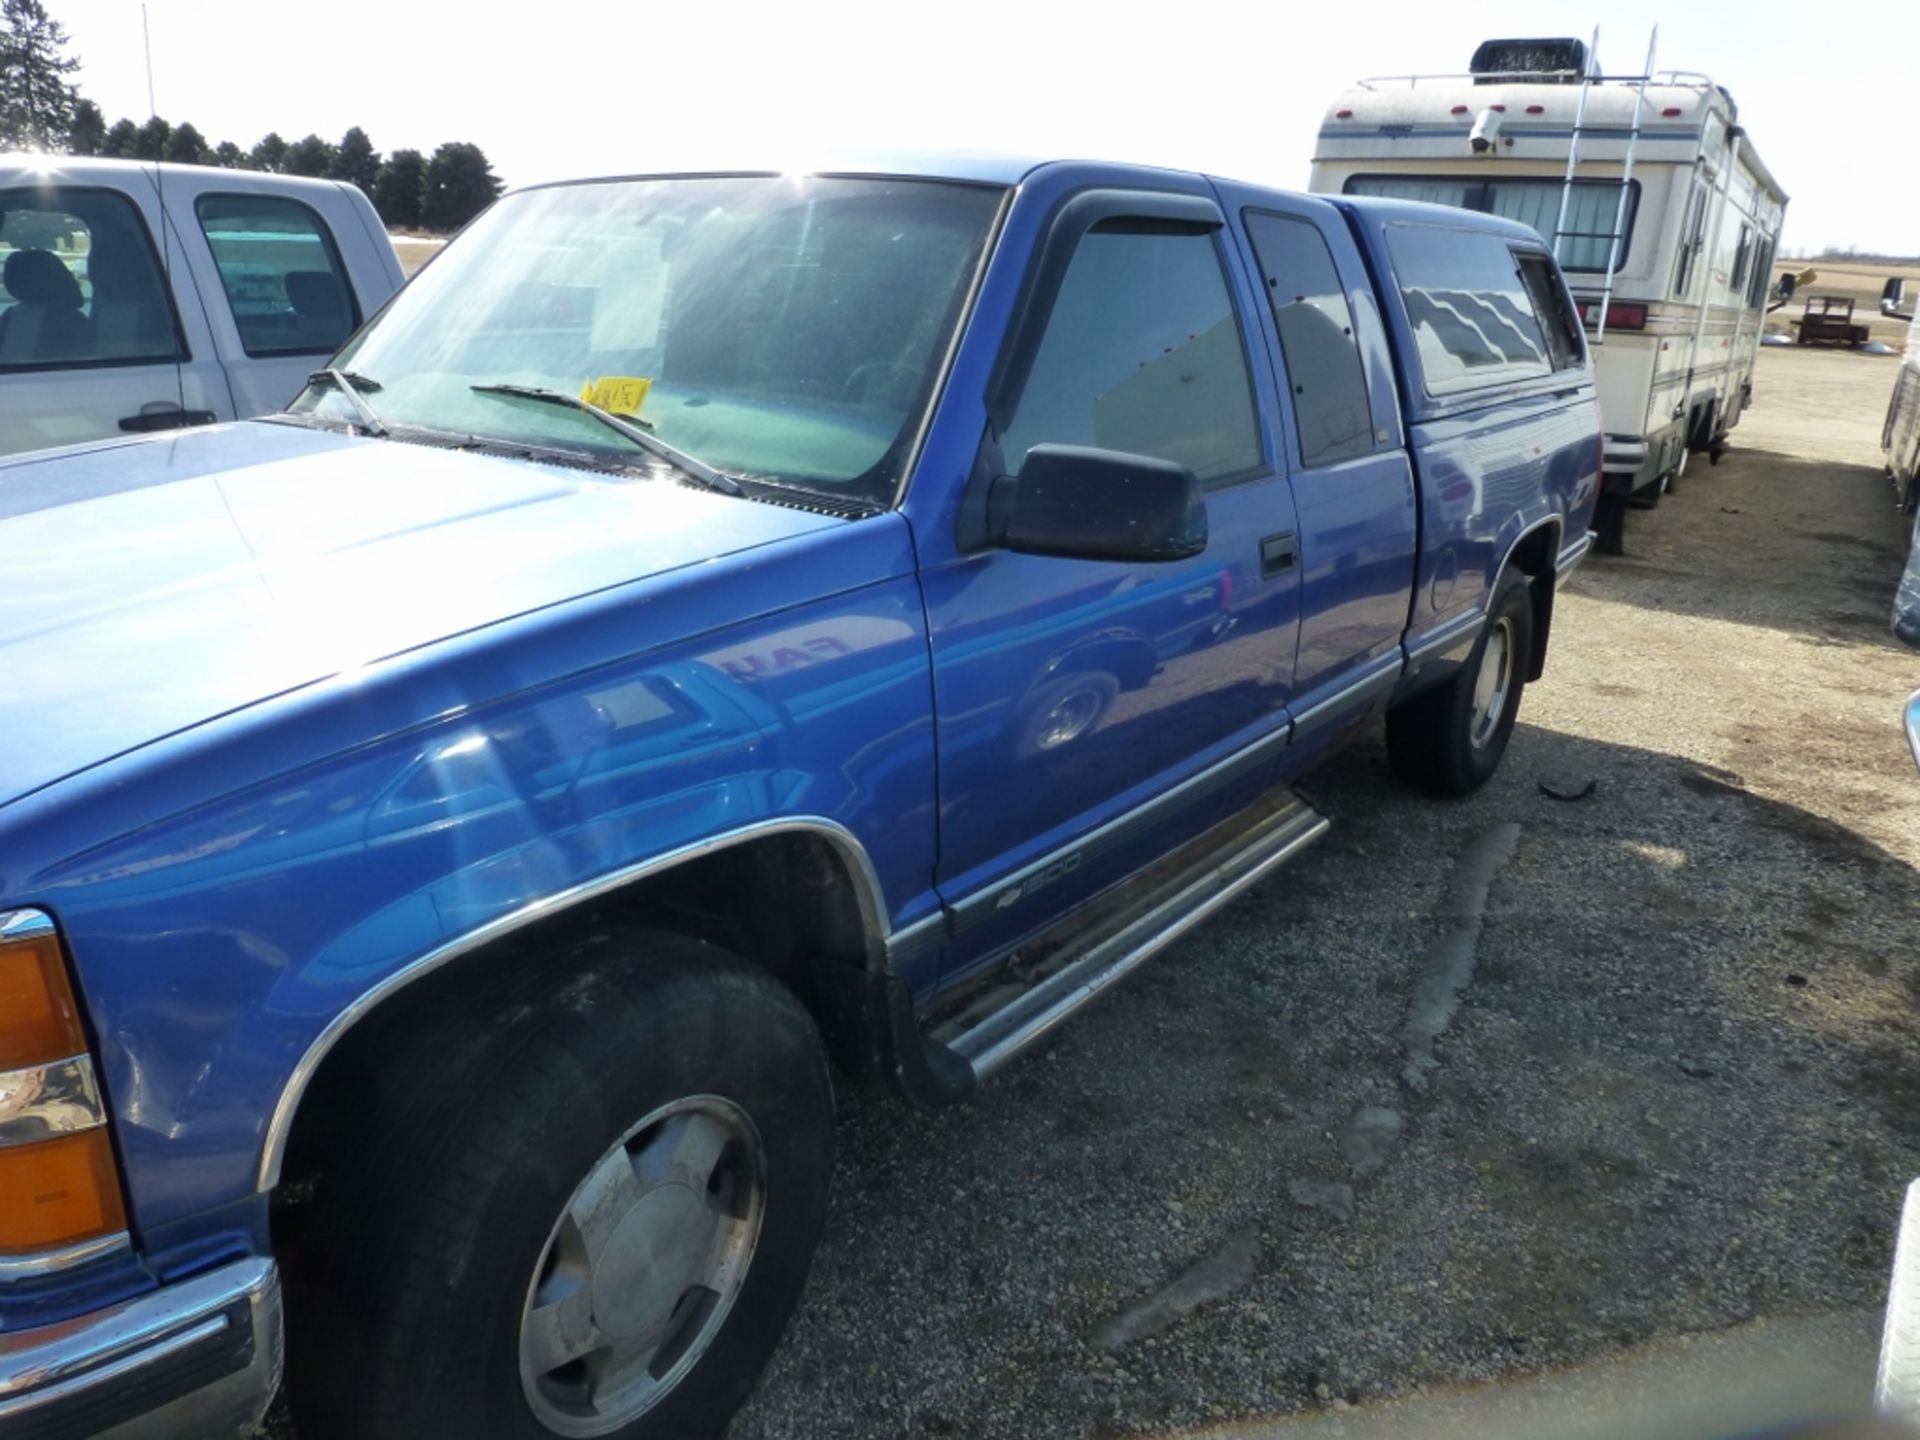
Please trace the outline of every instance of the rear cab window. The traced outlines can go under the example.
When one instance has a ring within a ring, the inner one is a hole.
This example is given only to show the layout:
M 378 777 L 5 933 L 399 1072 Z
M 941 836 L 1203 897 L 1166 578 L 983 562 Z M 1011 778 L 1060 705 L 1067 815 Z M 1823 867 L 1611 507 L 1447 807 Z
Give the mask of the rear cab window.
M 248 357 L 333 354 L 357 328 L 362 318 L 335 241 L 320 214 L 302 202 L 279 196 L 216 194 L 200 197 L 194 209 L 212 253 L 243 348 Z
M 187 358 L 164 273 L 145 220 L 125 194 L 94 187 L 40 186 L 0 191 L 0 374 L 176 362 Z
M 1538 379 L 1580 362 L 1584 353 L 1557 296 L 1559 288 L 1542 253 L 1533 257 L 1538 270 L 1530 281 L 1525 266 L 1525 253 L 1504 235 L 1445 226 L 1399 222 L 1387 226 L 1386 239 L 1408 324 L 1413 335 L 1427 394 L 1444 398 Z M 1557 292 L 1543 320 L 1542 290 Z

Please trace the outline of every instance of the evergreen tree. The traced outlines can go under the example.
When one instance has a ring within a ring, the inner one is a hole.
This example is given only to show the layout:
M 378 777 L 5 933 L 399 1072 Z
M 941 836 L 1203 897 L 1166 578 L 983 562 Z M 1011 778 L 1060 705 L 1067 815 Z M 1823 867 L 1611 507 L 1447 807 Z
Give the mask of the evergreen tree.
M 108 132 L 104 116 L 99 107 L 90 100 L 78 99 L 75 104 L 66 145 L 67 153 L 83 156 L 102 155 Z
M 344 134 L 334 152 L 332 165 L 328 173 L 334 178 L 355 184 L 370 196 L 380 170 L 381 158 L 363 129 L 355 125 Z
M 371 194 L 372 201 L 383 222 L 391 229 L 417 229 L 422 223 L 421 205 L 426 171 L 425 158 L 419 150 L 401 149 L 392 153 L 378 171 Z
M 234 169 L 248 168 L 246 155 L 232 141 L 221 141 L 214 151 L 212 158 L 213 163 L 221 168 Z
M 204 138 L 191 123 L 183 123 L 172 131 L 167 143 L 165 157 L 168 161 L 190 164 L 203 164 L 208 160 L 209 148 Z
M 139 128 L 135 145 L 131 154 L 139 159 L 163 160 L 173 127 L 161 117 L 155 116 Z
M 130 118 L 121 118 L 108 129 L 98 153 L 104 157 L 130 158 L 138 154 L 139 128 Z
M 464 142 L 448 142 L 438 147 L 427 167 L 422 199 L 422 219 L 429 228 L 444 230 L 456 229 L 475 216 L 496 198 L 504 187 L 492 171 L 483 151 L 476 145 Z
M 66 77 L 79 68 L 79 61 L 64 52 L 70 40 L 62 25 L 49 17 L 41 0 L 0 0 L 0 149 L 53 150 L 66 144 L 73 124 L 77 93 Z
M 281 173 L 285 168 L 288 151 L 287 142 L 276 132 L 269 132 L 250 151 L 250 168 L 271 173 Z
M 284 164 L 285 172 L 296 176 L 323 177 L 327 175 L 333 164 L 333 147 L 316 134 L 310 134 L 288 147 Z

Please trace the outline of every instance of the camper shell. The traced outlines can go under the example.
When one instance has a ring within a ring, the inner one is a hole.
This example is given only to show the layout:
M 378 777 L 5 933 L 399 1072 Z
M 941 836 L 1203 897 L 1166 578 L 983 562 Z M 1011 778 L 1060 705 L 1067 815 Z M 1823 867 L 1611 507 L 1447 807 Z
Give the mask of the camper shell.
M 1729 92 L 1703 74 L 1673 71 L 1620 77 L 1604 75 L 1578 41 L 1502 41 L 1483 45 L 1465 74 L 1392 76 L 1362 80 L 1331 102 L 1317 137 L 1309 189 L 1324 194 L 1375 195 L 1453 205 L 1519 220 L 1548 238 L 1579 304 L 1593 350 L 1606 440 L 1606 489 L 1597 523 L 1602 549 L 1618 551 L 1627 503 L 1653 503 L 1680 473 L 1691 451 L 1718 455 L 1752 397 L 1752 373 L 1787 196 L 1756 151 Z

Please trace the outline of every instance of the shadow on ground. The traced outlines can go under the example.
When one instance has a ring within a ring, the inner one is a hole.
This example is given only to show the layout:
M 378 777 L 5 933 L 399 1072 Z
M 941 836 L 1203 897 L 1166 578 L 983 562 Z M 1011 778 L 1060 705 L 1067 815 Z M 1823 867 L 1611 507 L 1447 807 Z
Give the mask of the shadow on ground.
M 1347 752 L 1306 787 L 1337 824 L 1321 850 L 1239 901 L 957 1112 L 925 1117 L 891 1101 L 848 1100 L 833 1219 L 802 1314 L 733 1436 L 1109 1435 L 1312 1408 L 1579 1362 L 1657 1337 L 1723 1329 L 1758 1317 L 1850 1311 L 1880 1304 L 1899 1192 L 1920 1165 L 1920 968 L 1909 942 L 1920 914 L 1920 874 L 1837 824 L 1749 793 L 1737 774 L 1522 725 L 1500 778 L 1473 799 L 1448 805 L 1409 797 L 1390 781 L 1376 741 Z M 1493 883 L 1476 969 L 1423 1097 L 1401 1086 L 1401 1033 L 1425 949 L 1451 925 L 1442 896 L 1457 852 L 1503 820 L 1522 826 L 1515 858 Z M 1145 1339 L 1108 1351 L 1091 1338 L 1101 1325 L 1209 1255 L 1238 1244 L 1255 1259 L 1239 1283 Z M 1348 1121 L 1364 1105 L 1396 1111 L 1403 1127 L 1378 1170 L 1354 1173 Z M 1352 1187 L 1349 1218 L 1295 1201 L 1301 1180 Z M 1599 777 L 1590 799 L 1563 803 L 1537 788 L 1540 777 Z
M 1675 490 L 1653 510 L 1630 513 L 1625 557 L 1595 557 L 1579 574 L 1580 592 L 1654 611 L 1772 627 L 1821 643 L 1871 643 L 1897 647 L 1889 632 L 1889 612 L 1904 560 L 1908 533 L 1884 473 L 1872 466 L 1817 463 L 1761 449 L 1737 448 L 1716 468 L 1697 455 Z

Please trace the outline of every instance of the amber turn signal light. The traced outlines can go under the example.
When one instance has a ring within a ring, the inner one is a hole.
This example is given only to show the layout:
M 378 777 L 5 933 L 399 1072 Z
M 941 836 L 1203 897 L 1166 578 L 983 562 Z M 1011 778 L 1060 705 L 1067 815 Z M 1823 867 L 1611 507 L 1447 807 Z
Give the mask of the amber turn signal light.
M 28 1144 L 0 1148 L 0 1255 L 55 1249 L 126 1229 L 126 1222 L 112 1148 L 105 1128 Z
M 0 942 L 0 1071 L 9 1071 L 59 1060 L 86 1051 L 86 1042 L 74 997 L 68 982 L 57 936 L 50 933 Z

